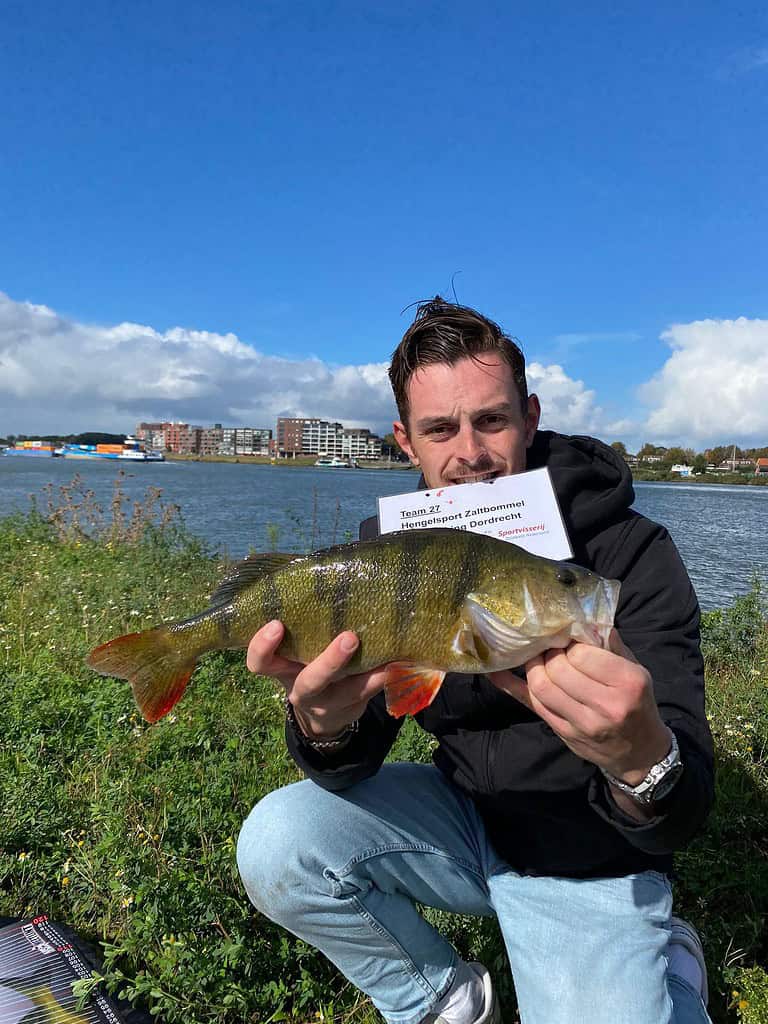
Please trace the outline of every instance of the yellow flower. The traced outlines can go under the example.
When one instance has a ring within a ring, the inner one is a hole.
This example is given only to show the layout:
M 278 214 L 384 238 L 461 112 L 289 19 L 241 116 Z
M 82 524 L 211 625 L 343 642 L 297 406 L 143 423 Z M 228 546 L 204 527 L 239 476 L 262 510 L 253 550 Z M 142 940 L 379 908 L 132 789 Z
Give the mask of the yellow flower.
M 739 1010 L 744 1010 L 748 1008 L 749 1004 L 748 1000 L 743 999 L 739 1001 L 738 1006 Z
M 62 879 L 61 882 L 62 887 L 67 887 L 70 883 L 70 877 L 65 875 Z

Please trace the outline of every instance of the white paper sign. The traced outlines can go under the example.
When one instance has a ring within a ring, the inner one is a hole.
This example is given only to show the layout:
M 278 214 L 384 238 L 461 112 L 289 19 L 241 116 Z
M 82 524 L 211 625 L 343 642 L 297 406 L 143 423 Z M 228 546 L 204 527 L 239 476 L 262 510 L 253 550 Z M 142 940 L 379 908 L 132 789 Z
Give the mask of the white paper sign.
M 382 533 L 438 527 L 456 528 L 493 536 L 516 544 L 535 554 L 554 559 L 570 559 L 573 554 L 548 470 L 544 468 L 476 483 L 455 485 L 435 490 L 425 490 L 378 498 L 379 527 Z

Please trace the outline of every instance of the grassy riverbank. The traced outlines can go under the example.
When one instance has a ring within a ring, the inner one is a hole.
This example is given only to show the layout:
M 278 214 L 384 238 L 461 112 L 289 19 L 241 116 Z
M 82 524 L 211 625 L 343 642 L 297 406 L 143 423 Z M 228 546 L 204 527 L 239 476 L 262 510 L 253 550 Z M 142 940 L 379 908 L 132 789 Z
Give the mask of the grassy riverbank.
M 685 477 L 667 471 L 631 466 L 630 470 L 635 482 L 657 482 L 700 485 L 713 484 L 732 486 L 736 485 L 757 486 L 768 486 L 768 474 L 758 476 L 753 473 L 723 472 L 697 474 Z
M 83 666 L 84 655 L 97 642 L 199 609 L 225 568 L 156 504 L 125 517 L 118 499 L 112 526 L 71 502 L 48 522 L 36 516 L 0 520 L 0 691 L 3 707 L 0 734 L 0 916 L 46 913 L 105 945 L 107 983 L 133 998 L 142 997 L 165 1024 L 266 1024 L 273 1021 L 373 1024 L 379 1016 L 318 954 L 256 915 L 248 905 L 235 869 L 234 846 L 242 820 L 259 797 L 298 776 L 284 749 L 281 704 L 273 682 L 248 675 L 241 653 L 208 655 L 175 712 L 152 727 L 138 719 L 126 684 L 96 676 Z M 759 597 L 753 593 L 727 610 L 705 616 L 709 712 L 717 744 L 718 806 L 701 837 L 678 858 L 677 911 L 693 920 L 704 937 L 709 962 L 713 1020 L 768 1024 L 768 855 L 768 645 Z M 481 958 L 495 973 L 512 1022 L 513 996 L 495 923 L 432 913 L 464 955 Z M 409 721 L 392 756 L 428 760 L 429 742 Z M 98 539 L 88 540 L 72 523 L 74 506 Z

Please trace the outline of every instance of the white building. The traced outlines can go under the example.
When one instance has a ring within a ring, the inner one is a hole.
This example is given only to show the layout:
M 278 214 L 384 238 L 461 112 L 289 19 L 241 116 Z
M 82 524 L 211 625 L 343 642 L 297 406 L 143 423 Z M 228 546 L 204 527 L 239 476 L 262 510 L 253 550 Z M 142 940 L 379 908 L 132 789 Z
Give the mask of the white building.
M 277 443 L 279 451 L 283 454 L 327 456 L 335 456 L 348 459 L 381 459 L 382 440 L 366 428 L 345 428 L 340 422 L 328 421 L 317 418 L 298 418 L 280 417 L 277 424 Z

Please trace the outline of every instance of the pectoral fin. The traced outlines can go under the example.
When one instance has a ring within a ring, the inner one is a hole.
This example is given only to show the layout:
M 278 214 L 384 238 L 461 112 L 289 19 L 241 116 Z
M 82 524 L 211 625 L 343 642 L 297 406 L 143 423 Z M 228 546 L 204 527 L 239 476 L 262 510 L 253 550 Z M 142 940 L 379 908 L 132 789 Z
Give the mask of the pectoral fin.
M 410 662 L 397 662 L 386 665 L 387 680 L 385 686 L 385 694 L 388 713 L 394 717 L 401 717 L 406 714 L 415 714 L 430 704 L 439 690 L 445 676 L 445 672 L 417 665 Z

